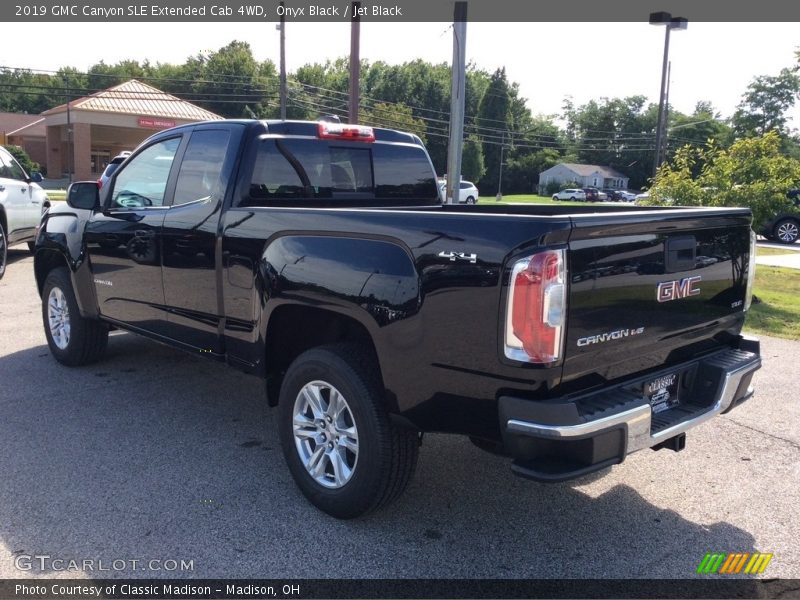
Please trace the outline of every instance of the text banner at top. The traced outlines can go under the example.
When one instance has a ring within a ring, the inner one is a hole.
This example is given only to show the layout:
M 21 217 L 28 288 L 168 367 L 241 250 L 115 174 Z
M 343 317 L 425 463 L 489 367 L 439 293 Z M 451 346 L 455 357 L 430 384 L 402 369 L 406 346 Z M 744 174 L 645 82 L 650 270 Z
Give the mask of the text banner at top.
M 384 22 L 452 22 L 454 13 L 454 0 L 365 0 L 358 3 L 347 0 L 285 0 L 282 7 L 278 0 L 161 0 L 157 3 L 149 3 L 144 0 L 96 0 L 89 2 L 71 2 L 67 0 L 40 0 L 32 2 L 0 2 L 0 19 L 5 23 L 22 22 L 244 22 L 278 21 L 282 15 L 289 22 L 345 22 L 353 20 Z M 775 22 L 800 21 L 800 3 L 782 0 L 720 2 L 684 0 L 469 0 L 467 21 L 477 22 L 646 22 L 651 12 L 669 12 L 695 22 Z

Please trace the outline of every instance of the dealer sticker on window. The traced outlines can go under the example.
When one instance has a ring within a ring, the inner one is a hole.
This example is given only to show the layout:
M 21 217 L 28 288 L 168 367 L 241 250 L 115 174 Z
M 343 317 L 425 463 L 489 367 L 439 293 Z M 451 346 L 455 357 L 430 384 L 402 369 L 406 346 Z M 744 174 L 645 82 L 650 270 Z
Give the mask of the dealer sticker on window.
M 644 392 L 646 397 L 652 408 L 652 412 L 655 414 L 672 408 L 678 404 L 678 383 L 679 379 L 677 374 L 669 374 L 655 379 L 644 385 Z

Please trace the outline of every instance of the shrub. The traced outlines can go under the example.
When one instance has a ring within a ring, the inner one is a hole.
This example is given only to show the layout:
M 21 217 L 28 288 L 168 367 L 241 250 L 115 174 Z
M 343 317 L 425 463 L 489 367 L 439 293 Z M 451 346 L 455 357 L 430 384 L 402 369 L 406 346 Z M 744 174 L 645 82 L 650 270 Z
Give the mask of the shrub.
M 650 190 L 650 197 L 642 203 L 652 205 L 713 206 L 741 206 L 751 208 L 754 218 L 753 223 L 756 228 L 779 212 L 790 208 L 791 204 L 787 197 L 788 190 L 797 186 L 800 181 L 800 160 L 785 156 L 781 153 L 779 136 L 772 131 L 760 137 L 739 139 L 730 148 L 722 149 L 710 143 L 706 148 L 694 148 L 686 146 L 677 151 L 671 163 L 662 165 Z M 699 176 L 692 177 L 699 170 Z
M 15 145 L 7 145 L 3 147 L 17 160 L 28 175 L 35 171 L 40 171 L 41 169 L 39 163 L 32 161 L 30 157 L 24 149 Z
M 545 187 L 545 191 L 546 195 L 553 195 L 562 189 L 561 183 L 556 181 L 549 181 Z

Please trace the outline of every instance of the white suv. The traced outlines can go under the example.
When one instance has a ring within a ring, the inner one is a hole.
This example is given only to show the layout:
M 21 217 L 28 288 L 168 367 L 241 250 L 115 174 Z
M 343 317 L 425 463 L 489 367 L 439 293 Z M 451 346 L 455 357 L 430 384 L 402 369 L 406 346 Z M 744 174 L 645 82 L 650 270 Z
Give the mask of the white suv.
M 9 152 L 0 146 L 0 279 L 4 275 L 7 257 L 8 247 L 15 244 L 26 242 L 32 250 L 36 232 L 43 213 L 49 206 L 49 201 L 46 193 L 37 183 L 43 180 L 39 173 L 33 173 L 29 176 Z
M 459 203 L 472 204 L 478 203 L 479 191 L 475 184 L 471 182 L 461 180 L 459 188 Z M 446 202 L 446 179 L 439 179 L 438 182 L 441 199 L 443 203 Z
M 569 200 L 574 201 L 579 200 L 586 201 L 586 194 L 584 190 L 575 188 L 569 188 L 560 191 L 552 196 L 553 201 L 565 200 Z

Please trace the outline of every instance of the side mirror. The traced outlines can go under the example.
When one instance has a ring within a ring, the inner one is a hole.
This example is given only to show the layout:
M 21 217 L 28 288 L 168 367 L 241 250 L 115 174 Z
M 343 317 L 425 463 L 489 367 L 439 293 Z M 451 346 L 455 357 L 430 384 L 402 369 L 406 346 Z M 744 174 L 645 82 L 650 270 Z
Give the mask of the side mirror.
M 95 210 L 99 209 L 100 204 L 99 199 L 99 190 L 96 181 L 83 181 L 71 184 L 67 190 L 66 201 L 69 206 L 76 209 Z
M 43 181 L 43 177 L 41 173 L 36 171 L 35 171 L 30 174 L 30 175 L 29 179 L 31 183 L 40 183 Z

